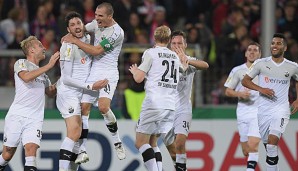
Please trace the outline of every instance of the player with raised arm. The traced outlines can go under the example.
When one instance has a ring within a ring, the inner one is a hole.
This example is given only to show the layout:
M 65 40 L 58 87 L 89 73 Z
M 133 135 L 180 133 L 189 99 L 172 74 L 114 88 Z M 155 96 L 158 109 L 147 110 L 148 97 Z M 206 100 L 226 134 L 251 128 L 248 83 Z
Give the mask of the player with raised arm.
M 175 101 L 179 79 L 179 71 L 181 64 L 180 60 L 176 53 L 167 48 L 167 46 L 170 40 L 171 30 L 166 26 L 160 26 L 154 31 L 155 46 L 145 51 L 142 57 L 142 63 L 138 68 L 136 64 L 132 65 L 129 70 L 133 75 L 134 80 L 139 83 L 145 79 L 145 98 L 142 105 L 142 108 L 136 129 L 136 147 L 142 155 L 146 167 L 148 171 L 162 171 L 162 156 L 157 145 L 157 135 L 168 132 L 172 128 L 174 119 Z M 188 67 L 186 59 L 184 62 L 184 68 Z
M 162 135 L 163 140 L 173 160 L 176 164 L 176 170 L 182 171 L 186 170 L 186 161 L 187 159 L 185 147 L 186 141 L 191 123 L 192 117 L 192 105 L 191 101 L 192 85 L 195 72 L 199 70 L 204 70 L 210 68 L 207 62 L 201 60 L 197 60 L 196 58 L 188 56 L 184 53 L 187 47 L 186 38 L 186 34 L 182 31 L 174 31 L 171 36 L 170 44 L 171 50 L 175 51 L 178 55 L 181 60 L 189 60 L 189 65 L 186 72 L 179 74 L 180 80 L 177 88 L 178 92 L 176 96 L 176 106 L 174 124 L 172 130 L 167 133 Z
M 104 2 L 97 6 L 95 13 L 95 20 L 85 26 L 88 32 L 94 32 L 95 34 L 94 46 L 81 41 L 70 34 L 63 37 L 64 41 L 75 44 L 84 51 L 89 54 L 94 56 L 90 73 L 86 83 L 92 83 L 98 80 L 108 79 L 109 82 L 106 87 L 97 92 L 91 91 L 85 91 L 82 100 L 82 112 L 83 132 L 84 136 L 83 143 L 81 147 L 81 152 L 76 161 L 78 163 L 82 163 L 89 159 L 86 153 L 85 144 L 87 140 L 88 130 L 88 119 L 92 104 L 97 101 L 99 110 L 104 118 L 107 128 L 111 132 L 114 145 L 116 150 L 117 156 L 120 160 L 124 159 L 126 157 L 125 150 L 120 139 L 115 115 L 110 108 L 111 101 L 119 79 L 118 60 L 124 38 L 124 33 L 121 27 L 117 24 L 113 18 L 113 8 L 111 4 Z
M 242 79 L 249 69 L 255 60 L 259 59 L 261 56 L 261 48 L 259 44 L 255 42 L 251 42 L 248 46 L 245 52 L 245 56 L 247 60 L 244 64 L 234 67 L 230 73 L 229 76 L 224 85 L 226 88 L 225 95 L 231 97 L 237 97 L 238 101 L 236 113 L 237 115 L 237 122 L 241 145 L 244 156 L 248 156 L 247 163 L 247 171 L 251 171 L 255 170 L 258 160 L 259 156 L 258 151 L 259 142 L 261 137 L 259 131 L 257 115 L 258 109 L 258 102 L 259 94 L 257 91 L 248 89 L 241 84 Z M 252 80 L 257 84 L 258 78 L 257 76 Z
M 298 108 L 298 103 L 297 99 L 292 103 L 293 109 L 291 113 L 288 95 L 291 78 L 298 74 L 298 64 L 284 58 L 284 53 L 287 49 L 287 41 L 283 34 L 277 33 L 273 35 L 270 49 L 272 56 L 256 60 L 250 68 L 248 72 L 244 77 L 242 81 L 242 85 L 250 89 L 258 91 L 260 93 L 260 97 L 258 111 L 258 121 L 261 138 L 266 147 L 266 155 L 267 153 L 266 161 L 267 171 L 278 171 L 278 142 L 285 130 L 290 118 L 290 114 L 296 112 Z M 251 81 L 258 75 L 258 85 Z
M 61 77 L 57 83 L 57 99 L 56 101 L 57 107 L 65 121 L 67 130 L 67 135 L 63 141 L 60 149 L 59 170 L 62 171 L 71 169 L 72 170 L 77 170 L 79 166 L 74 163 L 76 158 L 79 153 L 79 144 L 75 145 L 75 144 L 79 139 L 81 135 L 82 131 L 81 106 L 81 99 L 83 94 L 83 90 L 97 90 L 104 87 L 109 82 L 106 80 L 98 81 L 92 84 L 88 83 L 85 83 L 89 74 L 91 66 L 92 57 L 83 51 L 73 44 L 63 42 L 60 49 L 61 55 L 60 59 Z M 78 38 L 83 42 L 90 43 L 90 36 L 84 33 L 83 24 L 81 15 L 75 12 L 70 12 L 66 15 L 65 20 L 67 24 L 67 29 L 69 33 Z
M 42 67 L 39 67 L 39 62 L 45 59 L 45 54 L 46 50 L 40 41 L 34 36 L 30 36 L 22 41 L 20 45 L 27 59 L 18 59 L 14 65 L 15 93 L 15 98 L 5 118 L 3 145 L 3 150 L 0 156 L 0 170 L 4 170 L 8 163 L 12 158 L 18 146 L 21 142 L 25 150 L 25 162 L 24 171 L 37 171 L 36 154 L 39 147 L 42 136 L 42 127 L 44 118 L 45 98 L 45 94 L 53 98 L 56 94 L 56 89 L 55 85 L 52 85 L 48 77 L 45 73 L 53 67 L 59 58 L 59 51 L 50 57 L 49 63 Z

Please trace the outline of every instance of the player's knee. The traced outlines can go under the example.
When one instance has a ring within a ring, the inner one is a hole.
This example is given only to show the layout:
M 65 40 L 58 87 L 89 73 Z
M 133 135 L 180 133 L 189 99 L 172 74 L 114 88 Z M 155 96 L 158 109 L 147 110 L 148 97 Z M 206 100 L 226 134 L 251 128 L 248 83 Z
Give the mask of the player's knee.
M 106 114 L 110 109 L 110 107 L 105 105 L 101 105 L 97 108 L 99 108 L 99 110 L 102 114 Z
M 36 144 L 32 143 L 29 143 L 25 145 L 25 156 L 36 156 L 37 149 L 40 147 Z
M 249 152 L 257 152 L 258 151 L 259 141 L 248 141 L 248 144 Z
M 243 155 L 247 157 L 249 152 L 248 151 L 247 149 L 242 149 Z

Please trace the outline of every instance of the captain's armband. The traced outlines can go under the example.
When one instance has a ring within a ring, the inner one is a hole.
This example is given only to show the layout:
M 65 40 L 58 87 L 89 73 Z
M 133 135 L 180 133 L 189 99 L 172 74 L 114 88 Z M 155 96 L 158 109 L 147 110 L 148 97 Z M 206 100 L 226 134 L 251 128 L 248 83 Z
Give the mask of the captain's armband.
M 100 44 L 106 53 L 106 51 L 109 51 L 113 49 L 113 47 L 112 45 L 107 39 L 103 39 L 100 43 Z

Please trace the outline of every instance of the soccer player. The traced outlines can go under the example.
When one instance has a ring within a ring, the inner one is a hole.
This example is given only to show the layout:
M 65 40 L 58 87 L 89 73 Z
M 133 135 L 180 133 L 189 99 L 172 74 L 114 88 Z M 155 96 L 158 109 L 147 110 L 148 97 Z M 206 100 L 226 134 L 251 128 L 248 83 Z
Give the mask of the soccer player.
M 59 52 L 61 52 L 60 59 L 61 77 L 57 83 L 57 97 L 56 101 L 57 107 L 65 121 L 67 129 L 67 137 L 63 141 L 61 146 L 60 151 L 59 167 L 60 171 L 70 169 L 77 170 L 77 166 L 74 162 L 79 152 L 79 145 L 75 146 L 75 144 L 79 139 L 81 135 L 82 130 L 81 109 L 81 99 L 83 94 L 83 90 L 97 90 L 104 87 L 108 82 L 108 80 L 97 81 L 93 84 L 85 83 L 89 74 L 90 69 L 91 65 L 92 57 L 90 56 L 73 44 L 63 42 Z M 84 28 L 81 15 L 75 12 L 71 12 L 66 15 L 65 20 L 67 24 L 67 29 L 69 33 L 78 38 L 83 42 L 90 43 L 90 36 L 84 33 Z
M 126 157 L 125 150 L 120 139 L 115 115 L 110 108 L 111 101 L 119 79 L 118 60 L 124 38 L 124 33 L 121 27 L 117 24 L 113 18 L 113 9 L 110 3 L 104 2 L 97 6 L 95 13 L 95 20 L 85 26 L 88 32 L 94 32 L 95 34 L 94 46 L 81 41 L 70 34 L 63 37 L 64 41 L 75 44 L 85 52 L 94 56 L 90 73 L 86 83 L 92 83 L 98 80 L 108 79 L 109 82 L 106 87 L 100 90 L 99 92 L 89 91 L 84 92 L 82 100 L 82 107 L 83 137 L 84 139 L 81 148 L 82 153 L 78 157 L 78 161 L 82 158 L 82 163 L 88 157 L 86 153 L 85 144 L 87 139 L 88 129 L 88 119 L 91 107 L 92 104 L 97 101 L 99 110 L 103 117 L 109 131 L 111 132 L 118 158 L 121 160 Z
M 189 65 L 185 73 L 180 73 L 180 80 L 178 84 L 178 93 L 176 97 L 176 106 L 175 114 L 174 125 L 171 131 L 170 130 L 167 134 L 161 135 L 168 150 L 176 164 L 176 170 L 186 171 L 186 161 L 187 159 L 185 147 L 186 141 L 191 123 L 192 117 L 192 107 L 191 100 L 192 85 L 195 72 L 199 70 L 204 70 L 210 68 L 207 62 L 201 60 L 197 60 L 196 58 L 188 56 L 184 53 L 187 47 L 186 38 L 186 34 L 182 31 L 174 31 L 171 36 L 170 46 L 171 50 L 175 51 L 178 55 L 180 59 L 189 61 Z
M 248 72 L 244 77 L 242 81 L 242 85 L 250 89 L 258 91 L 260 94 L 260 98 L 258 110 L 258 121 L 261 138 L 266 147 L 266 152 L 267 156 L 266 161 L 267 171 L 278 171 L 278 142 L 284 132 L 289 120 L 291 112 L 288 97 L 288 92 L 290 84 L 290 79 L 298 73 L 298 64 L 284 58 L 284 53 L 287 49 L 287 42 L 283 34 L 277 33 L 273 35 L 270 49 L 272 56 L 256 60 L 253 64 Z M 297 98 L 292 105 L 293 107 L 292 114 L 297 110 Z M 258 85 L 251 81 L 258 75 Z
M 247 163 L 247 171 L 255 170 L 258 160 L 258 148 L 261 137 L 259 131 L 257 115 L 258 109 L 258 102 L 259 94 L 257 91 L 248 89 L 241 84 L 242 79 L 249 69 L 255 60 L 259 59 L 261 56 L 261 48 L 259 44 L 255 42 L 251 42 L 248 46 L 245 52 L 245 56 L 247 60 L 244 64 L 234 67 L 230 73 L 224 85 L 226 88 L 225 95 L 231 97 L 238 97 L 237 111 L 236 109 L 238 129 L 240 135 L 240 139 L 242 150 L 244 156 L 248 156 Z M 257 84 L 257 77 L 255 77 L 253 81 Z
M 181 64 L 180 60 L 176 53 L 167 48 L 168 43 L 170 42 L 171 30 L 166 26 L 159 26 L 154 32 L 155 46 L 145 51 L 142 57 L 142 63 L 138 68 L 136 64 L 132 65 L 129 70 L 133 75 L 134 80 L 139 83 L 143 81 L 146 77 L 145 90 L 146 95 L 142 105 L 142 108 L 136 129 L 136 147 L 142 155 L 147 170 L 152 171 L 162 171 L 162 156 L 159 149 L 156 144 L 157 139 L 157 135 L 168 132 L 172 128 L 174 119 L 175 101 L 179 79 L 179 71 Z M 187 61 L 183 60 L 184 68 L 187 68 Z
M 59 52 L 57 52 L 51 56 L 49 63 L 42 67 L 39 67 L 39 62 L 45 59 L 45 54 L 46 50 L 40 41 L 34 36 L 30 36 L 22 41 L 20 45 L 27 59 L 19 59 L 14 66 L 14 75 L 16 92 L 14 100 L 10 107 L 5 119 L 3 144 L 3 150 L 0 156 L 0 170 L 4 170 L 9 161 L 11 160 L 20 142 L 24 146 L 25 152 L 25 162 L 24 171 L 37 171 L 36 158 L 36 154 L 39 147 L 42 136 L 42 127 L 44 118 L 45 94 L 53 98 L 56 94 L 56 90 L 55 85 L 52 85 L 48 77 L 45 73 L 53 67 L 59 58 Z

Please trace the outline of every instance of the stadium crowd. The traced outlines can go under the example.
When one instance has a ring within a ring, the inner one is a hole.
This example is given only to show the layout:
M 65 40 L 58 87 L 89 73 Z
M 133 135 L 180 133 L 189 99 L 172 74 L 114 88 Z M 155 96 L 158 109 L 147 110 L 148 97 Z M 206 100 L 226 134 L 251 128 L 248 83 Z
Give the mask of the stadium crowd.
M 183 1 L 179 0 L 105 0 L 113 5 L 115 11 L 114 16 L 115 19 L 123 29 L 125 33 L 125 44 L 132 43 L 140 45 L 149 45 L 153 43 L 153 32 L 159 25 L 168 25 L 173 31 L 178 29 L 186 31 L 187 35 L 188 44 L 196 44 L 200 46 L 202 55 L 202 59 L 208 62 L 210 66 L 209 70 L 202 72 L 202 82 L 204 83 L 201 91 L 204 97 L 204 103 L 209 104 L 235 103 L 236 100 L 225 97 L 223 84 L 226 79 L 227 75 L 233 67 L 245 62 L 244 52 L 249 43 L 252 41 L 260 42 L 261 12 L 261 5 L 259 0 L 187 0 Z M 67 33 L 64 19 L 66 14 L 70 11 L 76 11 L 82 15 L 85 23 L 91 22 L 94 18 L 94 11 L 98 4 L 104 2 L 104 0 L 70 0 L 66 1 L 54 0 L 0 0 L 0 7 L 1 11 L 0 22 L 0 49 L 20 49 L 19 42 L 30 35 L 34 35 L 40 40 L 47 50 L 47 59 L 60 48 L 60 39 Z M 288 49 L 285 56 L 292 61 L 298 61 L 298 0 L 276 0 L 276 8 L 275 12 L 276 24 L 276 32 L 285 33 L 288 43 Z M 132 78 L 127 68 L 133 63 L 140 63 L 142 54 L 137 52 L 133 53 L 123 54 L 124 64 L 120 71 L 124 77 L 120 78 L 118 89 L 114 96 L 115 106 L 121 106 L 121 96 L 124 90 L 131 84 Z M 0 57 L 0 86 L 13 86 L 13 65 L 20 56 L 11 56 L 10 58 L 4 57 Z M 53 82 L 57 80 L 60 76 L 60 72 L 58 64 L 56 68 L 49 73 L 47 73 Z M 43 63 L 49 63 L 46 59 Z

